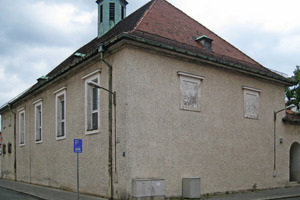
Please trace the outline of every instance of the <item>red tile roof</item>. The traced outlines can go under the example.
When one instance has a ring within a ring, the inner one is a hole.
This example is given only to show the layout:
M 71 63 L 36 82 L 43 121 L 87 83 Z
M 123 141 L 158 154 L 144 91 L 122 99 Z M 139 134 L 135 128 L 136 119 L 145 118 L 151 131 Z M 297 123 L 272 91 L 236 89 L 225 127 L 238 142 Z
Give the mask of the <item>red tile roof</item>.
M 14 102 L 29 94 L 33 91 L 64 73 L 75 66 L 97 53 L 97 49 L 100 44 L 105 45 L 109 45 L 124 38 L 131 39 L 171 50 L 209 60 L 210 61 L 226 65 L 240 70 L 258 74 L 261 76 L 284 82 L 286 84 L 290 84 L 293 82 L 277 74 L 264 67 L 254 60 L 217 35 L 198 22 L 193 19 L 169 3 L 165 0 L 152 0 L 118 23 L 102 37 L 93 39 L 92 41 L 75 51 L 87 55 L 85 58 L 78 57 L 73 54 L 70 56 L 59 65 L 47 74 L 48 79 L 36 84 L 23 94 L 16 98 Z M 206 50 L 202 44 L 196 41 L 197 38 L 204 35 L 213 40 L 211 47 L 212 51 Z M 4 105 L 0 110 L 4 109 Z
M 202 45 L 195 41 L 198 37 L 205 35 L 212 39 L 213 39 L 212 48 L 213 52 L 222 55 L 249 62 L 255 64 L 259 64 L 240 51 L 217 35 L 208 29 L 198 22 L 191 18 L 187 15 L 166 1 L 164 0 L 153 0 L 151 6 L 147 10 L 144 15 L 130 33 L 134 33 L 136 31 L 140 31 L 148 33 L 179 42 L 184 43 L 184 44 L 205 50 Z
M 244 66 L 248 69 L 270 74 L 279 78 L 278 74 L 272 72 L 245 54 L 223 39 L 169 3 L 165 0 L 152 0 L 126 18 L 121 21 L 113 28 L 100 38 L 96 38 L 81 48 L 76 51 L 81 53 L 88 54 L 96 49 L 99 44 L 103 44 L 117 36 L 125 33 L 129 35 L 157 42 L 161 44 L 166 45 L 194 53 L 212 57 L 219 60 Z M 76 62 L 79 58 L 72 55 L 68 58 L 56 68 L 46 76 L 52 76 L 66 66 Z M 212 51 L 206 50 L 202 44 L 196 41 L 196 38 L 204 35 L 213 40 L 211 47 Z

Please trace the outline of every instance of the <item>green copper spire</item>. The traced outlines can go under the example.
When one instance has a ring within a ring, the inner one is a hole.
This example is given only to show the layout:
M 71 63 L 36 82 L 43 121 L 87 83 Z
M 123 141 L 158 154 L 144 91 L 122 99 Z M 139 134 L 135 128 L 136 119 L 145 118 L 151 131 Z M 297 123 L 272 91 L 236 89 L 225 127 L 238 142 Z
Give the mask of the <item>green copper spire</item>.
M 98 5 L 98 39 L 102 36 L 108 31 L 116 24 L 124 18 L 126 17 L 126 5 L 129 3 L 125 0 L 97 0 L 96 2 Z

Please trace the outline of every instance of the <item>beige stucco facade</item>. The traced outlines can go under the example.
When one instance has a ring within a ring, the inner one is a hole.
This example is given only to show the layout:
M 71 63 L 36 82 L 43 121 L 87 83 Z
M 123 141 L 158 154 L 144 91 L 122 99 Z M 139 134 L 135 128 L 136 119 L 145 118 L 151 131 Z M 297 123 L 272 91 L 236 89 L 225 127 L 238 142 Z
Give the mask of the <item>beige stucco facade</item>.
M 105 60 L 113 66 L 113 91 L 116 91 L 116 115 L 113 115 L 113 181 L 115 198 L 132 197 L 132 181 L 139 178 L 144 179 L 154 178 L 165 179 L 165 197 L 182 196 L 182 178 L 201 177 L 201 194 L 252 189 L 254 185 L 259 189 L 266 188 L 283 187 L 289 184 L 289 155 L 291 145 L 295 142 L 300 143 L 299 127 L 295 125 L 287 125 L 282 122 L 283 112 L 277 114 L 276 129 L 276 168 L 277 176 L 273 177 L 274 169 L 274 112 L 285 107 L 285 85 L 279 81 L 272 80 L 199 59 L 195 57 L 156 48 L 128 41 L 122 42 L 109 48 L 104 54 Z M 73 151 L 73 139 L 83 139 L 83 152 L 80 156 L 80 188 L 81 192 L 109 198 L 108 149 L 108 93 L 100 89 L 100 131 L 95 134 L 85 135 L 85 87 L 84 77 L 93 72 L 100 72 L 100 85 L 108 89 L 108 68 L 97 54 L 26 97 L 1 114 L 3 118 L 16 112 L 16 180 L 25 182 L 76 191 L 76 155 Z M 198 110 L 181 109 L 182 99 L 181 76 L 201 77 L 197 79 L 200 84 L 197 96 Z M 55 91 L 62 88 L 66 89 L 66 139 L 57 140 L 55 133 Z M 245 99 L 244 90 L 253 90 L 258 96 L 259 109 L 257 118 L 245 118 Z M 42 143 L 36 143 L 34 139 L 34 103 L 38 100 L 42 100 Z M 4 179 L 14 179 L 14 151 L 2 156 L 2 174 Z M 19 146 L 18 112 L 25 109 L 25 146 Z M 14 130 L 12 125 L 3 130 L 3 143 L 14 143 Z M 283 137 L 283 143 L 278 141 Z

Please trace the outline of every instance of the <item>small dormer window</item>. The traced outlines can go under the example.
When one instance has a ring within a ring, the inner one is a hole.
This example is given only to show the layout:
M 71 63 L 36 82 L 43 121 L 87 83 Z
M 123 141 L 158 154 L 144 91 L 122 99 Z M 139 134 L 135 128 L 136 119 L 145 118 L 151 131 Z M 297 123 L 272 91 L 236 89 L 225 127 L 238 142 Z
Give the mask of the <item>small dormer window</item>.
M 206 50 L 212 51 L 212 47 L 211 49 L 213 39 L 210 38 L 204 35 L 201 36 L 197 38 L 196 37 L 196 41 L 201 43 L 204 47 Z

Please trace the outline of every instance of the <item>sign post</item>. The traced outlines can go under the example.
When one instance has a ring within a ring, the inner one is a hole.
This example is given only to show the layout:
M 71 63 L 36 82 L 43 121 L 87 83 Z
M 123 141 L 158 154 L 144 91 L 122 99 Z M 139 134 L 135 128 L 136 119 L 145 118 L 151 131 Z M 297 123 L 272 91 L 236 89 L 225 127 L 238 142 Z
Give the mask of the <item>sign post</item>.
M 77 200 L 79 200 L 79 153 L 82 153 L 82 139 L 74 139 L 74 153 L 77 153 Z

